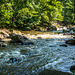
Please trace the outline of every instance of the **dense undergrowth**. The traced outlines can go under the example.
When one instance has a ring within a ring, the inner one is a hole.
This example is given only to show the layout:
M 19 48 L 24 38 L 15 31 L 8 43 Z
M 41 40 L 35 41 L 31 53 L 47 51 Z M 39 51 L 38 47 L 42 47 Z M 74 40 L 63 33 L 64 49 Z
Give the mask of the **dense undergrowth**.
M 51 27 L 51 23 L 52 21 L 57 22 L 63 22 L 65 26 L 66 25 L 71 24 L 75 24 L 74 9 L 74 0 L 65 0 L 67 1 L 63 0 L 3 0 L 1 1 L 0 2 L 0 27 L 3 28 L 14 28 L 12 29 L 16 28 L 14 29 L 29 30 L 38 29 L 40 27 L 46 28 L 48 31 Z

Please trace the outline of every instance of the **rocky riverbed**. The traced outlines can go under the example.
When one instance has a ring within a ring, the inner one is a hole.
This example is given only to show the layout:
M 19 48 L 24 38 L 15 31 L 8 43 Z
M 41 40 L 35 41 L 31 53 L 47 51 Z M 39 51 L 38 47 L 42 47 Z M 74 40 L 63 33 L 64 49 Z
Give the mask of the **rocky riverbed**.
M 0 47 L 0 75 L 21 75 L 19 74 L 24 75 L 38 75 L 42 70 L 47 69 L 52 69 L 59 70 L 55 72 L 59 72 L 58 71 L 61 73 L 63 73 L 59 71 L 67 72 L 72 74 L 71 70 L 70 72 L 70 67 L 73 65 L 75 65 L 75 45 L 66 44 L 65 41 L 69 40 L 73 38 L 73 36 L 71 35 L 55 34 L 55 36 L 53 32 L 52 35 L 50 32 L 41 34 L 33 34 L 35 35 L 23 33 L 17 32 L 15 32 L 15 34 L 20 35 L 22 35 L 19 37 L 23 39 L 23 35 L 24 36 L 28 38 L 26 41 L 28 42 L 30 41 L 34 43 L 35 44 L 27 44 L 25 45 L 17 44 L 17 42 L 13 44 L 11 43 L 10 45 L 9 41 L 12 40 L 9 35 L 9 38 L 8 37 L 4 38 L 1 38 L 1 42 L 5 43 L 6 44 L 8 45 L 5 47 Z M 5 40 L 4 42 L 4 39 L 9 39 L 11 39 L 7 41 Z M 10 35 L 10 33 L 8 34 Z M 4 35 L 3 33 L 2 35 Z

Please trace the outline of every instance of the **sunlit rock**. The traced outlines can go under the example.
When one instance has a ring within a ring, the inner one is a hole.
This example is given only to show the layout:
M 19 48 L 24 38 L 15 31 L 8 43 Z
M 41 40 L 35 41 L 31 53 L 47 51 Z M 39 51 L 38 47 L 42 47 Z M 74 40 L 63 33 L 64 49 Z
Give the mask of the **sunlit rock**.
M 2 38 L 6 38 L 11 36 L 10 35 L 4 31 L 0 31 L 0 35 L 2 35 L 1 39 Z

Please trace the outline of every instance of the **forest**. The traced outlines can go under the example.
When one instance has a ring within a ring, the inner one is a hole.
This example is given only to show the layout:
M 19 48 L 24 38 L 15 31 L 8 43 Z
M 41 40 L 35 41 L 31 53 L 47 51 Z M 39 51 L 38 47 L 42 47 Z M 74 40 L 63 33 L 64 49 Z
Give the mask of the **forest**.
M 65 25 L 68 24 L 66 25 L 71 24 L 75 24 L 75 20 L 74 9 L 75 11 L 74 4 L 74 0 L 1 0 L 0 3 L 0 28 L 14 28 L 18 29 L 31 30 L 36 29 L 37 26 L 39 26 L 47 28 L 51 25 L 51 21 L 58 22 L 56 21 L 60 22 L 63 22 Z

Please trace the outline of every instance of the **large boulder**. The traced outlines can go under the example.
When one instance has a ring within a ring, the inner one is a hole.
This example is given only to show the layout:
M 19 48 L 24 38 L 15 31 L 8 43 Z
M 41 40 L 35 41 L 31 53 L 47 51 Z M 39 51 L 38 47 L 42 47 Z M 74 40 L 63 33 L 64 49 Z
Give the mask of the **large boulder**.
M 75 65 L 73 65 L 70 67 L 70 71 L 71 71 L 75 70 Z
M 10 35 L 12 40 L 16 43 L 25 43 L 23 42 L 27 40 L 27 38 L 25 38 L 25 37 L 18 34 L 13 33 L 11 34 Z
M 46 69 L 42 71 L 38 74 L 41 75 L 73 75 L 71 73 L 59 71 L 55 70 L 50 70 Z
M 10 35 L 12 40 L 10 41 L 13 43 L 21 43 L 21 45 L 26 45 L 35 44 L 31 41 L 26 41 L 29 39 L 27 37 L 23 36 L 13 33 Z
M 72 75 L 75 75 L 75 65 L 73 65 L 70 67 L 70 71 L 74 74 Z
M 17 58 L 11 58 L 8 60 L 12 63 L 17 62 L 19 62 L 19 59 Z
M 68 40 L 65 42 L 66 44 L 75 45 L 75 39 L 72 39 Z

